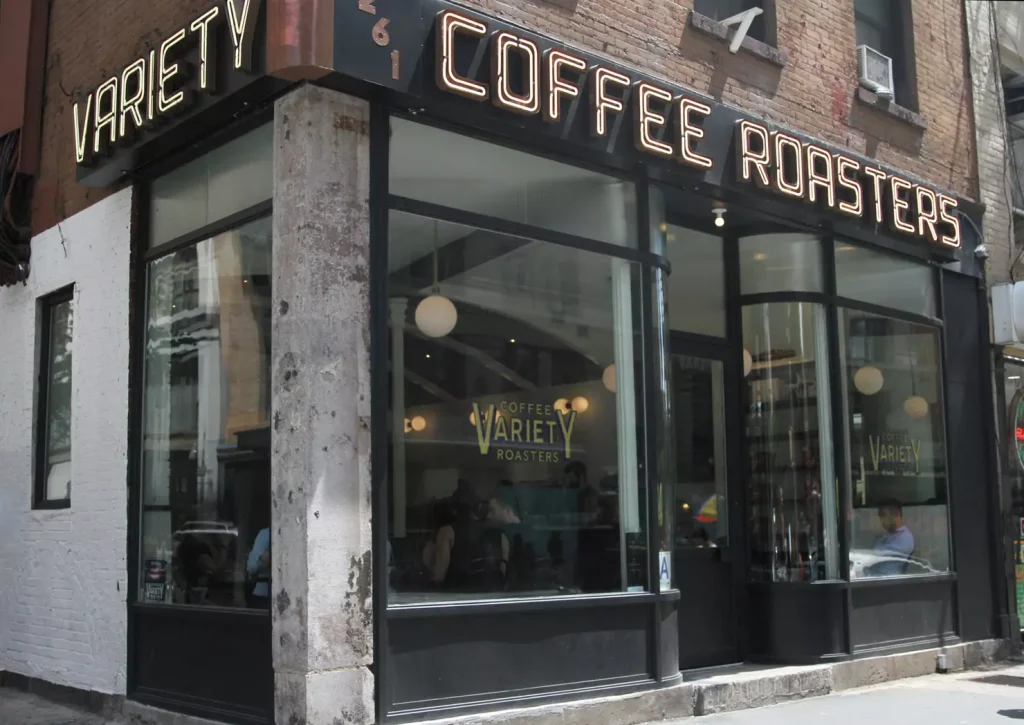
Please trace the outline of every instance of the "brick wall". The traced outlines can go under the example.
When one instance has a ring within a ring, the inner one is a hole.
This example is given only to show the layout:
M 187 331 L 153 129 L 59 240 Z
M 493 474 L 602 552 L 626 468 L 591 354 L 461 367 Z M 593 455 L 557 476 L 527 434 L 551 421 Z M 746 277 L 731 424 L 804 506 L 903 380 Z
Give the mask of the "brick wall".
M 983 224 L 983 232 L 990 255 L 986 267 L 990 284 L 1009 282 L 1011 265 L 1016 255 L 1011 211 L 1012 201 L 1012 188 L 1010 175 L 1013 171 L 1008 154 L 1005 115 L 999 58 L 992 37 L 996 27 L 992 4 L 984 2 L 968 2 L 965 7 L 969 41 L 978 154 L 978 167 L 980 178 L 980 200 L 987 205 Z
M 141 55 L 211 4 L 211 0 L 90 0 L 52 2 L 45 84 L 41 160 L 32 206 L 32 234 L 37 234 L 112 193 L 114 189 L 88 188 L 75 183 L 75 153 L 72 108 L 76 95 L 90 92 L 106 79 Z
M 113 694 L 125 693 L 126 647 L 127 508 L 128 304 L 131 190 L 122 191 L 33 239 L 32 272 L 26 284 L 0 289 L 0 548 L 0 669 L 75 687 Z M 72 477 L 70 510 L 32 510 L 33 420 L 38 297 L 75 283 L 72 373 Z
M 978 194 L 970 95 L 964 47 L 964 4 L 947 0 L 913 0 L 913 7 L 919 111 L 928 124 L 923 131 L 857 101 L 853 0 L 776 0 L 778 45 L 789 57 L 783 69 L 744 51 L 732 56 L 723 41 L 701 34 L 686 22 L 693 0 L 462 0 L 467 5 L 639 67 L 801 131 L 874 158 L 975 199 Z M 53 3 L 44 119 L 42 168 L 34 202 L 33 227 L 42 230 L 110 192 L 75 185 L 71 106 L 73 94 L 91 89 L 208 4 L 210 0 L 183 0 L 152 3 L 139 0 Z M 117 37 L 118 43 L 96 42 Z

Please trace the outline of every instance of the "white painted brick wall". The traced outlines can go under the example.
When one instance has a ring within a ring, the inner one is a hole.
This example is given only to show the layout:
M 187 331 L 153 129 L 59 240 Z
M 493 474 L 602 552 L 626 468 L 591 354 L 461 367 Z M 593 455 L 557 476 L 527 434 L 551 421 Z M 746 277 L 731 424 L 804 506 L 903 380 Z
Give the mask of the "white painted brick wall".
M 75 687 L 116 694 L 125 693 L 126 652 L 127 434 L 129 335 L 129 281 L 131 189 L 125 189 L 32 239 L 31 273 L 27 285 L 0 289 L 0 669 Z M 76 287 L 72 369 L 73 383 L 71 509 L 56 511 L 32 511 L 32 454 L 37 298 L 73 283 Z

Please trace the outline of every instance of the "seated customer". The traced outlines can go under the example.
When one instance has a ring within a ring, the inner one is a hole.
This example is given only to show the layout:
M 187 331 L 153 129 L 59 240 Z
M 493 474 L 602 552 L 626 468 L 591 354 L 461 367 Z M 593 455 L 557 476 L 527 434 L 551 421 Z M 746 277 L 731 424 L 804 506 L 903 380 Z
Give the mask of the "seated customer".
M 880 523 L 885 533 L 881 535 L 874 546 L 873 553 L 884 559 L 868 568 L 868 573 L 872 576 L 893 576 L 905 573 L 908 559 L 914 554 L 916 544 L 913 534 L 904 523 L 901 504 L 897 501 L 891 500 L 879 504 L 878 513 Z
M 454 518 L 437 529 L 429 564 L 432 582 L 452 591 L 476 591 L 483 592 L 503 590 L 508 571 L 509 541 L 504 532 L 489 520 L 490 502 L 479 495 L 475 488 L 462 479 L 452 499 L 454 506 Z

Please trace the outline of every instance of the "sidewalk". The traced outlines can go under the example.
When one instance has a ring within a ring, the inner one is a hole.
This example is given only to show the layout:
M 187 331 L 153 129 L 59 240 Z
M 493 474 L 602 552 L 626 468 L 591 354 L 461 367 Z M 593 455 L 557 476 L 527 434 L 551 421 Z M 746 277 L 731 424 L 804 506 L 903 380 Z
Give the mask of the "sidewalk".
M 8 687 L 0 688 L 0 725 L 120 725 L 120 721 L 112 721 L 100 716 L 54 703 L 39 697 Z
M 819 725 L 824 722 L 834 725 L 862 725 L 866 723 L 898 723 L 902 725 L 1011 725 L 1015 721 L 1024 721 L 1024 665 L 942 675 L 931 675 L 767 707 L 707 716 L 695 721 L 691 719 L 662 723 L 658 725 L 803 725 Z
M 948 674 L 929 674 L 934 671 L 934 650 L 823 666 L 766 668 L 751 666 L 694 677 L 679 687 L 638 695 L 569 703 L 560 706 L 482 714 L 458 719 L 459 725 L 597 725 L 604 722 L 637 725 L 815 725 L 862 725 L 866 722 L 897 722 L 901 725 L 1011 725 L 1013 720 L 1024 721 L 1024 664 L 966 659 L 958 650 L 954 670 L 967 666 L 975 668 Z M 156 711 L 152 713 L 132 712 L 130 718 L 112 719 L 61 705 L 12 688 L 0 688 L 0 725 L 110 725 L 199 722 L 189 718 Z

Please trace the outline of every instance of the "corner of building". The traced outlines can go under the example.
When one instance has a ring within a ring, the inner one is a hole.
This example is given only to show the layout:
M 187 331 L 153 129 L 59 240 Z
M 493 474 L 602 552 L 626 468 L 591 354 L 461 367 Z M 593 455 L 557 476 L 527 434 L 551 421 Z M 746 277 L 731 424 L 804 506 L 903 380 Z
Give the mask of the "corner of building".
M 0 671 L 71 688 L 110 695 L 123 695 L 126 690 L 127 503 L 126 468 L 127 455 L 130 245 L 133 190 L 126 189 L 65 220 L 32 239 L 32 272 L 25 283 L 0 289 L 0 461 L 0 583 Z M 33 509 L 34 455 L 40 298 L 73 284 L 73 309 L 71 506 L 62 510 Z

